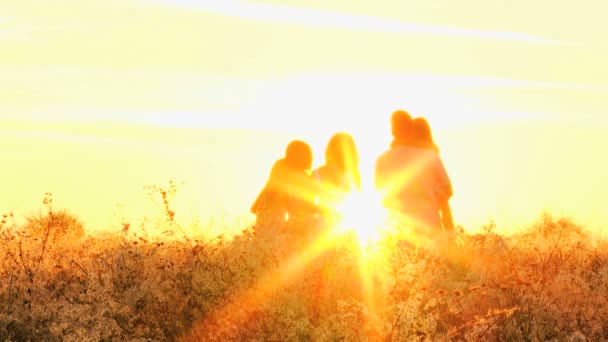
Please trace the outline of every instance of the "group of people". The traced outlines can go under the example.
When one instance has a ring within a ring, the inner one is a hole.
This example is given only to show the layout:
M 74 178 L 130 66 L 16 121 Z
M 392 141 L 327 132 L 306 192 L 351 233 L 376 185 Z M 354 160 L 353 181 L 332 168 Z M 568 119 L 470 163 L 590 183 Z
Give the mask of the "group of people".
M 388 150 L 376 159 L 374 179 L 375 188 L 381 195 L 383 206 L 403 219 L 411 229 L 427 234 L 453 231 L 453 224 L 449 201 L 452 194 L 451 183 L 439 154 L 439 150 L 433 139 L 428 121 L 422 117 L 412 118 L 406 110 L 396 110 L 391 117 L 391 131 L 393 139 Z M 251 212 L 258 216 L 256 225 L 283 226 L 288 222 L 316 222 L 320 219 L 331 219 L 337 206 L 351 192 L 360 190 L 361 186 L 358 151 L 353 137 L 347 133 L 341 132 L 333 135 L 328 142 L 325 152 L 325 164 L 311 171 L 313 156 L 310 146 L 305 141 L 295 140 L 288 144 L 283 158 L 275 162 L 265 185 L 251 207 Z

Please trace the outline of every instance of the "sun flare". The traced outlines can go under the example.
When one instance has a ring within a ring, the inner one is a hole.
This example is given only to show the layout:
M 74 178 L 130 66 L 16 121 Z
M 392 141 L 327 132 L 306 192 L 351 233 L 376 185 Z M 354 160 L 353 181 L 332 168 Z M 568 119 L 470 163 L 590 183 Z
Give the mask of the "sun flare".
M 337 227 L 344 232 L 354 231 L 361 247 L 368 247 L 376 243 L 380 240 L 382 231 L 386 225 L 388 214 L 386 210 L 382 207 L 379 194 L 372 190 L 365 190 L 357 192 L 351 192 L 337 208 L 340 215 L 340 221 Z

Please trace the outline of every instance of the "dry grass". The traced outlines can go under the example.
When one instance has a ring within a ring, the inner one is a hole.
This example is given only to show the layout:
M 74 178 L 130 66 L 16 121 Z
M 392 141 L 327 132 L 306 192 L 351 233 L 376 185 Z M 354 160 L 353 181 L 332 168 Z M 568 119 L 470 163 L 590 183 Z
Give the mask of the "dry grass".
M 527 340 L 608 340 L 608 242 L 594 239 L 581 227 L 565 219 L 554 219 L 546 214 L 524 233 L 508 237 L 497 235 L 490 224 L 481 234 L 469 235 L 460 228 L 451 244 L 438 248 L 428 245 L 401 247 L 390 241 L 383 242 L 384 258 L 373 260 L 371 271 L 362 278 L 357 249 L 348 238 L 329 251 L 303 265 L 288 280 L 275 276 L 287 254 L 305 247 L 304 236 L 288 231 L 306 231 L 305 227 L 275 234 L 276 239 L 266 239 L 252 227 L 231 239 L 224 238 L 152 239 L 133 232 L 128 227 L 114 234 L 86 236 L 78 232 L 79 222 L 66 211 L 53 212 L 51 199 L 48 212 L 22 226 L 11 223 L 11 216 L 4 216 L 0 230 L 0 340 L 16 341 L 205 340 L 257 340 L 262 341 L 313 340 L 317 341 L 350 340 L 408 341 L 413 340 Z M 164 221 L 167 230 L 180 231 L 169 213 Z

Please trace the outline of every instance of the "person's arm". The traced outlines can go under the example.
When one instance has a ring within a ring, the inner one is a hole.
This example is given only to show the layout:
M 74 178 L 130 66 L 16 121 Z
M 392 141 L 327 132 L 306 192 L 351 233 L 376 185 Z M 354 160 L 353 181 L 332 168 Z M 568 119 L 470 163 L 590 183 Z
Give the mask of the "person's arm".
M 442 223 L 445 230 L 449 232 L 453 232 L 454 226 L 451 208 L 449 204 L 449 199 L 453 196 L 453 192 L 452 185 L 444 165 L 441 159 L 437 156 L 436 164 L 435 170 L 438 187 L 436 195 L 441 213 Z
M 265 195 L 266 187 L 264 187 L 260 192 L 256 198 L 254 202 L 250 208 L 250 211 L 252 214 L 259 215 L 259 214 L 264 206 L 265 199 Z
M 269 176 L 264 186 L 256 198 L 250 209 L 251 213 L 258 215 L 270 209 L 271 205 L 276 207 L 282 196 L 277 195 L 280 191 L 282 178 L 284 178 L 282 170 L 282 160 L 279 160 L 274 163 Z
M 289 179 L 289 190 L 286 199 L 286 209 L 289 214 L 304 217 L 308 217 L 313 216 L 317 213 L 318 209 L 315 203 L 315 199 L 318 193 L 317 183 L 312 176 L 301 170 L 290 170 Z
M 444 165 L 442 161 L 437 154 L 435 159 L 434 157 L 433 169 L 435 180 L 436 188 L 435 190 L 439 197 L 448 200 L 453 196 L 453 191 L 450 179 L 448 175 Z
M 454 226 L 452 214 L 450 206 L 448 200 L 442 200 L 444 201 L 440 201 L 440 207 L 442 223 L 443 227 L 446 232 L 453 232 L 454 230 Z

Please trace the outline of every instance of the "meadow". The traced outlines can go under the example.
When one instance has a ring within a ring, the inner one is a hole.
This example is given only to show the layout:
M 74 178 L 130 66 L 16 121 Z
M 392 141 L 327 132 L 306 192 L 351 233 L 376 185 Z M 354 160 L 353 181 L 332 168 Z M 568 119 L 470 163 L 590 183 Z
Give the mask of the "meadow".
M 387 233 L 376 243 L 363 245 L 348 231 L 320 247 L 312 241 L 314 228 L 296 222 L 279 231 L 275 227 L 247 226 L 234 236 L 223 236 L 189 235 L 176 220 L 170 203 L 176 189 L 156 187 L 162 210 L 139 227 L 133 227 L 126 223 L 114 232 L 87 233 L 78 218 L 67 210 L 54 208 L 52 194 L 45 195 L 42 212 L 28 217 L 25 223 L 18 223 L 10 213 L 3 215 L 0 231 L 0 339 L 4 341 L 231 341 L 461 341 L 465 340 L 576 341 L 608 340 L 608 240 L 596 237 L 584 228 L 568 219 L 544 214 L 526 229 L 509 236 L 498 234 L 492 221 L 473 234 L 461 227 L 446 241 L 398 240 Z
M 608 0 L 427 1 L 181 0 L 62 0 L 48 1 L 0 0 L 0 341 L 570 341 L 608 341 L 608 211 L 604 205 L 608 187 L 608 114 Z M 390 116 L 397 108 L 427 118 L 454 191 L 450 200 L 456 231 L 430 239 L 415 235 L 402 221 L 385 220 L 374 181 L 377 158 L 390 148 L 393 138 Z M 313 153 L 311 171 L 327 163 L 325 151 L 332 134 L 351 133 L 357 145 L 362 192 L 331 208 L 345 216 L 338 226 L 315 222 L 257 223 L 249 208 L 271 174 L 271 169 L 294 138 L 309 143 Z

